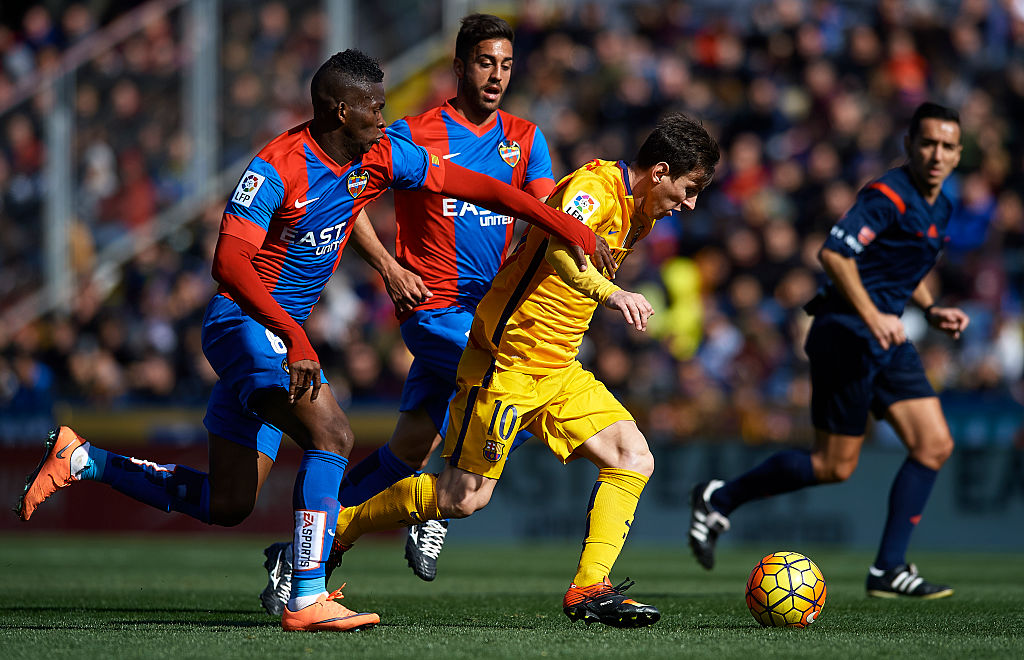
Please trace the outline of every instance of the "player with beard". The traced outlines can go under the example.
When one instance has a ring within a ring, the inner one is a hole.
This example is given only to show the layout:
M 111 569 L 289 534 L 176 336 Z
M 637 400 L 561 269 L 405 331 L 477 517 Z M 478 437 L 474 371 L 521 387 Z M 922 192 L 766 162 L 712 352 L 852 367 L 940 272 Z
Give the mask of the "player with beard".
M 461 167 L 399 135 L 385 134 L 383 72 L 375 61 L 357 50 L 348 50 L 330 57 L 314 75 L 311 84 L 313 119 L 276 137 L 252 159 L 225 208 L 211 272 L 221 287 L 207 307 L 202 334 L 204 354 L 220 378 L 211 395 L 204 421 L 209 433 L 210 465 L 207 473 L 177 464 L 162 465 L 103 451 L 64 426 L 51 433 L 42 462 L 28 478 L 15 512 L 27 522 L 39 505 L 59 489 L 84 480 L 96 480 L 162 511 L 177 511 L 211 524 L 236 525 L 247 517 L 274 462 L 284 431 L 304 450 L 293 492 L 295 571 L 281 626 L 288 631 L 353 630 L 377 624 L 377 614 L 353 612 L 337 602 L 342 593 L 326 591 L 325 566 L 340 511 L 338 492 L 354 440 L 347 418 L 327 386 L 318 358 L 302 326 L 336 268 L 349 237 L 378 270 L 395 270 L 361 209 L 388 189 L 423 188 L 523 217 L 573 244 L 577 267 L 587 269 L 585 252 L 593 252 L 597 268 L 614 263 L 606 243 L 578 221 L 497 180 Z
M 413 307 L 399 310 L 402 336 L 414 359 L 403 390 L 399 419 L 390 441 L 348 471 L 342 483 L 340 498 L 343 507 L 358 504 L 424 467 L 433 449 L 440 444 L 446 408 L 455 388 L 456 373 L 477 305 L 490 286 L 513 238 L 514 218 L 454 198 L 423 190 L 395 190 L 397 232 L 396 255 L 398 262 L 419 276 L 431 294 Z M 502 19 L 492 15 L 474 14 L 464 17 L 457 38 L 452 66 L 457 80 L 456 97 L 421 114 L 394 122 L 387 130 L 444 154 L 446 160 L 507 183 L 543 201 L 554 186 L 546 137 L 535 124 L 498 109 L 508 87 L 513 61 L 514 30 Z M 437 560 L 448 529 L 448 520 L 432 520 L 410 527 L 404 554 L 416 575 L 427 581 L 435 579 Z M 280 613 L 288 597 L 291 543 L 279 542 L 265 549 L 268 583 L 260 597 L 267 612 Z

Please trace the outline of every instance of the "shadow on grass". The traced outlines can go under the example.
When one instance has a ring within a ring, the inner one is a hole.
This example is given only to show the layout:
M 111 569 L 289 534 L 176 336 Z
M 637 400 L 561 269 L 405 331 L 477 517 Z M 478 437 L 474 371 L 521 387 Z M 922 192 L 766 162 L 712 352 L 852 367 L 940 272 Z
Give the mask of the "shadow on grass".
M 682 629 L 716 631 L 728 630 L 754 632 L 760 632 L 766 629 L 755 623 L 753 624 L 725 624 L 717 623 L 715 624 L 699 624 L 687 626 L 677 626 Z
M 94 631 L 110 627 L 124 628 L 142 626 L 158 626 L 200 628 L 280 628 L 280 619 L 251 611 L 167 608 L 131 608 L 134 613 L 161 614 L 226 616 L 235 615 L 255 617 L 261 620 L 201 618 L 94 619 L 88 624 L 51 625 L 0 623 L 0 630 L 26 630 L 49 631 L 87 630 Z M 428 626 L 434 629 L 443 628 L 453 632 L 464 629 L 515 631 L 536 631 L 542 626 L 471 622 L 443 623 L 417 621 L 413 622 L 388 622 L 377 624 L 377 627 L 399 629 L 421 626 Z M 47 606 L 5 608 L 5 613 L 37 614 L 57 611 L 66 616 L 67 611 Z M 86 615 L 101 615 L 105 613 L 125 614 L 125 608 L 90 607 L 86 608 L 76 608 L 76 612 Z
M 246 629 L 270 627 L 280 628 L 280 622 L 275 620 L 261 621 L 219 620 L 143 619 L 116 619 L 90 621 L 88 625 L 77 624 L 61 625 L 44 625 L 0 623 L 0 630 L 23 631 L 35 630 L 40 631 L 90 631 L 94 632 L 106 629 L 115 630 L 123 630 L 127 628 L 147 626 L 158 626 L 198 628 L 231 628 Z M 84 610 L 88 612 L 105 611 L 103 610 Z
M 170 607 L 162 607 L 158 608 L 133 606 L 129 607 L 84 607 L 74 606 L 70 611 L 77 612 L 116 612 L 123 613 L 128 612 L 153 613 L 203 613 L 212 614 L 235 615 L 268 616 L 257 610 L 213 609 L 208 608 Z M 39 612 L 48 612 L 69 613 L 68 606 L 51 606 L 39 605 L 37 606 L 22 606 L 4 607 L 3 612 L 8 613 L 20 612 L 24 613 Z

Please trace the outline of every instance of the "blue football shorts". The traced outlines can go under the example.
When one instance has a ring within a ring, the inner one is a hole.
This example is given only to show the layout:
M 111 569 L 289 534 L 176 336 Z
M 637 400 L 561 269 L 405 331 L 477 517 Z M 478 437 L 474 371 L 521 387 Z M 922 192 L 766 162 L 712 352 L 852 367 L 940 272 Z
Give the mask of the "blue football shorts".
M 404 385 L 399 410 L 403 412 L 424 408 L 440 430 L 445 422 L 448 404 L 454 392 L 458 365 L 467 342 L 473 319 L 473 312 L 460 307 L 450 307 L 440 309 L 418 310 L 399 326 L 403 339 L 414 358 Z
M 448 423 L 448 406 L 456 391 L 456 379 L 459 363 L 466 345 L 474 314 L 459 306 L 438 309 L 419 310 L 403 322 L 400 328 L 402 336 L 414 359 L 404 385 L 399 410 L 405 412 L 421 408 L 426 409 L 443 439 Z M 510 451 L 516 449 L 532 435 L 524 429 L 516 435 Z
M 216 295 L 208 305 L 202 328 L 202 345 L 205 356 L 220 378 L 213 388 L 208 404 L 204 424 L 210 433 L 259 451 L 275 460 L 282 436 L 281 430 L 258 417 L 246 406 L 249 398 L 255 390 L 277 387 L 287 390 L 290 382 L 287 366 L 287 349 L 282 340 L 244 313 L 235 302 L 221 295 Z M 321 370 L 321 382 L 327 386 L 326 378 Z
M 914 346 L 909 341 L 884 351 L 857 316 L 839 314 L 826 314 L 815 317 L 806 341 L 805 348 L 810 361 L 812 391 L 811 412 L 814 428 L 832 433 L 854 436 L 864 435 L 869 412 L 880 420 L 892 404 L 902 400 L 937 396 L 925 375 L 924 367 Z

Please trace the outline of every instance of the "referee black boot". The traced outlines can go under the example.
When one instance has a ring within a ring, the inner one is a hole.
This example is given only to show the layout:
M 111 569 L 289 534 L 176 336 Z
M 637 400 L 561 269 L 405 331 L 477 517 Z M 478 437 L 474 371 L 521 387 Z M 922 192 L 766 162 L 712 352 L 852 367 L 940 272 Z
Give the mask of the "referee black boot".
M 890 598 L 907 597 L 917 599 L 935 599 L 947 597 L 953 595 L 953 590 L 950 586 L 936 584 L 929 582 L 919 575 L 917 568 L 914 564 L 904 564 L 888 570 L 877 569 L 873 566 L 869 568 L 866 584 L 867 595 L 871 597 Z

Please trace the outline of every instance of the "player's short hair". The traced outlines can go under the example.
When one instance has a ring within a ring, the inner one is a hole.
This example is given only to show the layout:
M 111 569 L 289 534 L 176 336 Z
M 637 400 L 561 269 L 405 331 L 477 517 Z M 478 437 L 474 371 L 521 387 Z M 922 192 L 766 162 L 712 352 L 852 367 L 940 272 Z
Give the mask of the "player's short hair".
M 710 135 L 700 122 L 680 113 L 671 113 L 661 119 L 639 149 L 636 160 L 638 166 L 642 168 L 650 167 L 660 162 L 669 164 L 669 176 L 674 179 L 684 175 L 692 175 L 696 184 L 703 186 L 711 180 L 720 157 L 719 147 L 716 140 Z
M 504 39 L 514 44 L 514 32 L 510 25 L 503 19 L 497 16 L 486 14 L 474 13 L 464 17 L 461 22 L 461 26 L 456 38 L 455 57 L 459 59 L 464 63 L 468 62 L 472 49 L 482 41 L 493 39 Z
M 960 125 L 959 113 L 957 110 L 931 102 L 924 102 L 917 107 L 911 119 L 908 134 L 911 141 L 919 134 L 922 120 L 927 119 L 938 119 L 944 121 L 950 121 Z
M 383 82 L 384 74 L 377 60 L 356 49 L 348 49 L 333 55 L 323 63 L 313 76 L 310 87 L 314 115 L 333 112 L 336 107 L 345 88 L 353 86 L 361 87 Z

